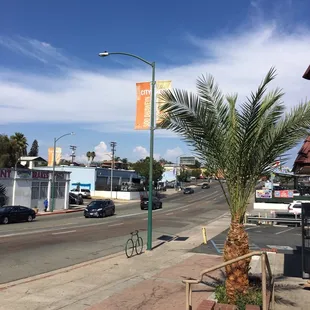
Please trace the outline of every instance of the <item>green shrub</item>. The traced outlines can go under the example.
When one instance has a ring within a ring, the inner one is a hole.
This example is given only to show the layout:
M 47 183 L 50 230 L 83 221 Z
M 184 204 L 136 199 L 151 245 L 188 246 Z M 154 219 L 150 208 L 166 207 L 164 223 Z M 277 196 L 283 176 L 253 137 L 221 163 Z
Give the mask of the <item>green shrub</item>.
M 245 310 L 247 304 L 248 305 L 255 305 L 262 306 L 262 295 L 261 288 L 257 286 L 251 286 L 246 294 L 238 294 L 236 298 L 236 305 L 238 310 Z M 228 299 L 226 295 L 226 291 L 225 284 L 220 284 L 222 285 L 218 285 L 215 289 L 215 297 L 218 303 L 228 304 Z

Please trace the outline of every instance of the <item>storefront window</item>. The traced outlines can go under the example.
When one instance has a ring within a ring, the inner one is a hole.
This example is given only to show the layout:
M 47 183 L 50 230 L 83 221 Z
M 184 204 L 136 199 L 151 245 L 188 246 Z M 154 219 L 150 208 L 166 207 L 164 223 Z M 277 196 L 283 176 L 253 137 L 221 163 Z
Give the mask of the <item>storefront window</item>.
M 57 182 L 57 185 L 56 190 L 57 188 L 56 194 L 56 198 L 64 198 L 65 196 L 65 182 Z
M 46 199 L 48 195 L 47 196 L 48 190 L 48 182 L 41 182 L 40 185 L 40 199 Z
M 39 199 L 39 182 L 32 182 L 31 195 L 31 199 Z

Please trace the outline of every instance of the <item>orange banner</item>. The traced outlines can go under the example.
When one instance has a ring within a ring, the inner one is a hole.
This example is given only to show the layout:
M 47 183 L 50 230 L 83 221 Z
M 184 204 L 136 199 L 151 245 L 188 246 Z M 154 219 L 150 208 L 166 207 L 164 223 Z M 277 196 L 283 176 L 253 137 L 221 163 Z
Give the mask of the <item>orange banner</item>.
M 151 96 L 150 82 L 142 82 L 140 83 L 136 83 L 137 100 L 136 105 L 136 116 L 135 129 L 138 130 L 149 130 L 150 128 Z
M 160 110 L 162 106 L 165 103 L 160 100 L 160 98 L 161 92 L 164 90 L 171 90 L 172 88 L 172 81 L 170 80 L 164 80 L 160 81 L 157 81 L 156 86 L 156 124 L 157 128 L 159 127 L 158 125 L 165 116 L 163 112 Z
M 54 154 L 54 149 L 55 148 L 51 147 L 49 148 L 48 149 L 48 166 L 53 166 Z M 61 147 L 56 147 L 56 159 L 55 161 L 57 166 L 59 164 L 62 156 L 62 151 Z

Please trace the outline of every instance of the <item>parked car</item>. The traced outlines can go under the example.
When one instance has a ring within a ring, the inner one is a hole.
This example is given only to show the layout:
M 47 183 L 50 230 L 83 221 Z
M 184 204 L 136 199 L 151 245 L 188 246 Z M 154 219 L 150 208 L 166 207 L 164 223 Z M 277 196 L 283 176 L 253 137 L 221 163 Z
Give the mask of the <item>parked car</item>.
M 300 201 L 294 201 L 288 205 L 288 212 L 292 214 L 300 215 L 301 213 L 302 202 Z
M 99 199 L 91 202 L 90 202 L 84 210 L 84 216 L 85 218 L 94 217 L 98 218 L 100 217 L 104 217 L 115 214 L 115 205 L 113 201 L 109 199 Z
M 153 204 L 152 208 L 153 210 L 156 209 L 162 208 L 162 203 L 158 197 L 153 197 L 152 202 L 152 206 Z M 148 209 L 148 205 L 149 199 L 148 197 L 144 197 L 142 198 L 141 199 L 140 204 L 141 210 L 145 210 L 145 209 L 147 210 Z
M 72 189 L 71 192 L 71 193 L 75 193 L 74 194 L 82 196 L 84 198 L 90 199 L 91 198 L 91 194 L 89 189 L 82 189 L 78 190 L 76 187 L 76 189 Z
M 203 189 L 209 189 L 210 188 L 210 184 L 208 183 L 203 183 L 201 187 Z
M 293 192 L 293 196 L 295 197 L 296 196 L 300 196 L 300 192 L 298 190 L 294 189 Z
M 1 207 L 0 208 L 0 222 L 3 224 L 7 224 L 11 222 L 21 222 L 25 221 L 32 222 L 36 217 L 36 213 L 34 210 L 24 206 L 3 206 Z
M 193 194 L 194 193 L 194 189 L 190 187 L 188 187 L 184 189 L 183 193 L 186 194 Z
M 82 195 L 77 195 L 71 192 L 69 194 L 69 204 L 82 205 L 83 203 L 83 199 Z

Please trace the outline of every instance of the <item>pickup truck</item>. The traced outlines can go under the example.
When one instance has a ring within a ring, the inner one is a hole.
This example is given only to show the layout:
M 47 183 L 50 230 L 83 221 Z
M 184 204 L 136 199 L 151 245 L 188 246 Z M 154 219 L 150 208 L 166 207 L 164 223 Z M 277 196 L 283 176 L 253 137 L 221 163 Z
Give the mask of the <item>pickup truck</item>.
M 79 189 L 81 190 L 76 189 L 72 189 L 71 192 L 72 193 L 77 194 L 75 195 L 82 196 L 84 198 L 91 198 L 90 190 L 88 189 Z

